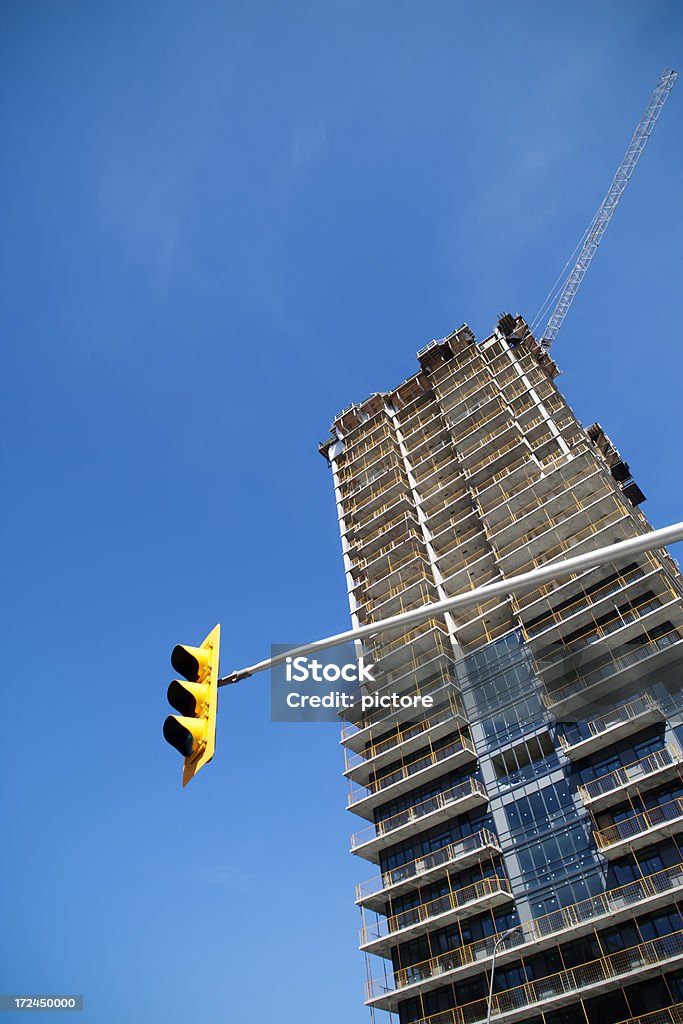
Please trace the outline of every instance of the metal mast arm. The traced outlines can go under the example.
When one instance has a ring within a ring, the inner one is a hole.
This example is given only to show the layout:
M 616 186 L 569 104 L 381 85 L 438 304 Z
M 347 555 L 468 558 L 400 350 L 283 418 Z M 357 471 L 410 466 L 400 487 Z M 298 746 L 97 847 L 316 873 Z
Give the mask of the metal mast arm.
M 588 231 L 576 261 L 568 276 L 553 310 L 541 341 L 541 346 L 547 351 L 556 337 L 574 298 L 587 271 L 659 116 L 678 76 L 677 72 L 667 68 L 662 74 L 651 96 L 645 112 L 636 129 L 622 161 Z

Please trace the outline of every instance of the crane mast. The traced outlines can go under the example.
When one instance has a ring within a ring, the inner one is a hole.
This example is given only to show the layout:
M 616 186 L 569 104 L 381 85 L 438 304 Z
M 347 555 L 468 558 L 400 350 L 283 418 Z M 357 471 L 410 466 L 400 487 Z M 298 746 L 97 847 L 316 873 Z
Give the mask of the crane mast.
M 560 289 L 559 294 L 540 342 L 542 349 L 548 351 L 558 333 L 616 209 L 678 76 L 676 71 L 665 68 L 652 94 L 645 112 L 637 126 L 623 159 L 614 177 L 607 193 L 585 235 L 577 258 Z M 549 297 L 542 309 L 553 299 Z

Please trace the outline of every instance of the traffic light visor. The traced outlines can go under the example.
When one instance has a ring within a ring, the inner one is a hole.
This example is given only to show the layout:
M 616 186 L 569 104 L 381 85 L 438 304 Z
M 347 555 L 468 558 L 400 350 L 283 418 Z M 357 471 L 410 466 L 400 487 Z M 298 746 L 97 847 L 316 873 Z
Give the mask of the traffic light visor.
M 196 682 L 209 663 L 209 653 L 206 649 L 177 644 L 172 651 L 171 662 L 173 668 L 186 679 L 192 682 Z
M 163 734 L 166 741 L 180 753 L 185 758 L 191 757 L 193 746 L 193 737 L 191 732 L 174 716 L 168 716 L 165 720 L 163 728 Z
M 183 716 L 191 717 L 201 714 L 204 706 L 210 698 L 210 689 L 208 685 L 201 683 L 193 683 L 175 679 L 170 683 L 167 692 L 167 699 L 169 704 Z

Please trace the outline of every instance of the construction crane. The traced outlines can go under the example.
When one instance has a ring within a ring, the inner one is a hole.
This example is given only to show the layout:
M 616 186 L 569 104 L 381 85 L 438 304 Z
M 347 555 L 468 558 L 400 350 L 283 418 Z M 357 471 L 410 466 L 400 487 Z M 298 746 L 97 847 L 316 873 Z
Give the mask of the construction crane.
M 645 112 L 637 126 L 630 143 L 605 197 L 587 230 L 567 262 L 532 325 L 532 329 L 537 329 L 551 305 L 555 303 L 540 342 L 542 349 L 547 352 L 550 348 L 558 333 L 616 209 L 678 76 L 676 71 L 665 68 L 652 94 Z M 578 255 L 571 269 L 567 270 L 578 248 Z

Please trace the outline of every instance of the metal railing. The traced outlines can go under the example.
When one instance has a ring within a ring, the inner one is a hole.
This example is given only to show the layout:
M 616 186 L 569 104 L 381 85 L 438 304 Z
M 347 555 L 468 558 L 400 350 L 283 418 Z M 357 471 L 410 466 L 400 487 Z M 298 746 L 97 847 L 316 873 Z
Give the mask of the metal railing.
M 628 668 L 636 665 L 681 640 L 681 636 L 677 629 L 672 629 L 666 633 L 641 643 L 639 647 L 622 654 L 615 654 L 607 648 L 602 654 L 602 664 L 590 671 L 575 674 L 574 682 L 542 694 L 543 703 L 550 709 L 554 707 L 561 701 L 575 696 L 579 696 L 588 688 Z
M 530 530 L 506 544 L 497 548 L 498 558 L 504 558 L 542 536 L 553 528 L 567 524 L 570 519 L 579 513 L 588 511 L 608 496 L 615 500 L 611 487 L 606 481 L 602 481 L 601 486 L 597 491 L 593 491 L 588 498 L 584 500 L 577 497 L 566 487 L 563 492 L 573 501 L 571 507 L 560 511 L 556 516 L 548 514 L 545 504 L 541 505 L 537 503 L 536 508 L 543 518 L 536 528 Z
M 366 530 L 370 524 L 379 532 L 386 527 L 386 521 L 381 521 L 384 515 L 394 509 L 405 511 L 405 503 L 414 508 L 414 503 L 406 485 L 406 490 L 395 499 L 378 507 L 367 510 L 367 503 L 360 508 L 364 510 L 363 515 L 358 515 L 356 509 L 344 509 L 344 519 L 349 518 L 353 520 L 353 529 L 355 533 Z M 372 535 L 372 529 L 368 532 Z
M 410 740 L 429 732 L 440 724 L 453 721 L 456 716 L 464 717 L 464 709 L 461 701 L 454 693 L 450 698 L 447 706 L 428 718 L 422 719 L 415 723 L 397 727 L 396 731 L 390 735 L 374 743 L 369 743 L 362 753 L 357 753 L 345 750 L 347 771 L 366 763 L 384 753 L 391 751 L 398 752 L 400 746 Z
M 669 745 L 625 766 L 621 767 L 603 776 L 588 782 L 578 787 L 578 794 L 584 804 L 588 804 L 599 797 L 618 790 L 636 781 L 658 773 L 667 768 L 681 763 L 683 756 L 680 749 L 675 745 Z
M 408 576 L 391 585 L 387 586 L 383 589 L 379 588 L 380 583 L 387 581 L 389 577 L 406 565 L 415 560 L 415 556 L 408 559 L 400 566 L 393 567 L 390 572 L 368 584 L 362 600 L 357 602 L 357 611 L 366 606 L 375 610 L 387 601 L 401 594 L 406 593 L 418 582 L 423 582 L 433 589 L 437 586 L 428 572 L 429 566 L 425 558 L 418 553 L 416 557 L 420 559 L 422 564 Z
M 529 947 L 542 940 L 563 935 L 597 919 L 610 916 L 629 907 L 636 907 L 644 901 L 683 888 L 683 862 L 656 873 L 525 922 L 499 946 L 499 955 L 510 950 Z M 500 935 L 495 933 L 490 936 L 396 971 L 394 988 L 388 987 L 385 979 L 372 979 L 368 984 L 368 998 L 373 998 L 464 967 L 491 958 Z
M 488 850 L 501 853 L 498 837 L 488 829 L 483 829 L 478 832 L 387 871 L 371 879 L 356 886 L 356 901 L 361 902 L 366 899 L 392 889 L 397 885 L 414 880 L 418 880 L 423 875 L 436 869 L 456 862 L 466 855 L 479 852 L 483 854 Z
M 599 624 L 593 621 L 586 624 L 584 633 L 567 640 L 560 638 L 552 644 L 536 650 L 532 647 L 535 660 L 539 663 L 539 668 L 558 664 L 571 655 L 603 639 L 607 638 L 626 626 L 639 622 L 649 614 L 666 606 L 670 602 L 663 602 L 658 596 L 650 596 L 640 602 L 624 609 L 614 608 L 612 618 Z
M 648 712 L 660 710 L 658 703 L 648 694 L 644 694 L 602 716 L 587 722 L 586 727 L 589 735 L 580 735 L 574 740 L 568 739 L 562 735 L 558 735 L 559 742 L 564 752 L 566 753 L 586 740 L 592 738 L 597 738 L 615 726 L 631 721 Z
M 357 803 L 377 794 L 399 782 L 409 779 L 427 768 L 436 766 L 459 754 L 469 754 L 472 758 L 476 758 L 476 752 L 473 742 L 468 737 L 462 736 L 441 748 L 431 750 L 412 761 L 395 768 L 364 786 L 352 782 L 349 787 L 348 807 L 352 808 Z
M 432 603 L 436 600 L 437 589 L 435 582 L 424 575 L 416 575 L 410 583 L 398 585 L 374 598 L 370 597 L 358 607 L 358 612 L 371 612 L 374 618 L 383 618 L 390 614 L 397 614 Z M 385 606 L 391 606 L 391 612 Z M 381 608 L 382 614 L 377 616 Z M 371 617 L 368 622 L 372 622 Z
M 368 642 L 368 647 L 374 658 L 378 661 L 401 649 L 410 645 L 432 633 L 432 631 L 437 630 L 434 639 L 438 636 L 443 646 L 443 653 L 454 654 L 449 642 L 449 635 L 444 623 L 436 619 L 431 619 L 426 622 L 394 639 L 384 642 Z
M 611 512 L 588 524 L 581 530 L 573 534 L 569 537 L 559 542 L 551 548 L 515 567 L 515 573 L 522 573 L 531 569 L 547 563 L 560 554 L 574 548 L 584 540 L 596 535 L 606 528 L 621 520 L 628 518 L 628 512 L 625 506 L 620 506 L 615 500 L 615 507 Z
M 353 563 L 352 569 L 359 581 L 364 583 L 368 590 L 377 586 L 386 580 L 393 574 L 420 558 L 427 565 L 426 555 L 418 543 L 419 538 L 415 534 L 414 538 L 407 537 L 401 540 L 384 546 L 384 550 L 371 560 L 365 559 L 359 559 Z M 369 562 L 375 566 L 372 576 L 365 570 Z M 416 542 L 406 549 L 406 545 L 411 538 Z M 383 564 L 380 560 L 386 556 Z
M 519 436 L 502 448 L 495 451 L 486 457 L 472 465 L 467 467 L 467 473 L 470 478 L 475 477 L 484 470 L 499 459 L 514 449 L 522 446 L 526 448 L 530 451 L 528 444 L 524 435 L 518 430 Z
M 603 851 L 613 846 L 630 840 L 673 822 L 683 817 L 683 798 L 676 798 L 666 803 L 635 814 L 600 830 L 595 830 L 593 835 L 599 849 Z
M 677 1003 L 670 1006 L 641 1015 L 620 1021 L 619 1024 L 683 1024 L 683 1003 Z
M 519 431 L 516 420 L 513 418 L 501 428 L 490 432 L 483 437 L 471 441 L 467 446 L 463 447 L 462 442 L 464 438 L 459 442 L 457 446 L 459 454 L 462 459 L 466 459 L 477 452 L 482 450 L 491 442 L 503 436 L 511 430 L 515 430 Z M 469 433 L 475 435 L 479 427 Z M 471 435 L 467 434 L 465 438 Z
M 511 885 L 507 878 L 493 875 L 478 880 L 460 889 L 450 891 L 435 899 L 365 926 L 360 931 L 360 943 L 361 947 L 379 939 L 407 930 L 441 915 L 457 911 L 468 905 L 502 894 L 512 897 Z
M 417 530 L 417 520 L 415 511 L 407 511 L 403 509 L 392 518 L 384 521 L 378 524 L 379 528 L 371 537 L 364 540 L 363 545 L 365 550 L 400 523 L 404 521 Z M 347 524 L 346 532 L 351 532 L 355 533 L 363 530 L 352 524 L 350 530 Z M 368 560 L 372 561 L 372 556 L 368 555 Z M 402 501 L 397 504 L 402 506 Z
M 454 805 L 459 801 L 475 796 L 487 802 L 488 798 L 485 788 L 482 783 L 472 777 L 468 780 L 416 804 L 354 834 L 351 838 L 351 845 L 352 851 L 375 838 L 382 838 L 388 834 L 412 822 L 417 821 L 437 811 L 444 810 Z
M 441 668 L 439 668 L 424 681 L 420 681 L 407 689 L 406 693 L 416 696 L 427 696 L 432 695 L 438 704 L 440 698 L 454 696 L 454 690 L 455 682 L 451 674 Z M 383 730 L 390 724 L 395 726 L 397 722 L 397 716 L 395 708 L 380 712 L 375 711 L 343 726 L 341 734 L 342 741 L 366 729 L 373 730 Z M 389 682 L 386 689 L 392 688 L 395 693 L 397 684 L 404 680 L 408 675 L 412 675 L 414 667 L 419 668 L 444 656 L 439 654 L 435 656 L 430 651 L 422 662 L 416 659 L 416 666 L 410 665 L 407 672 L 402 674 L 396 682 Z
M 566 477 L 562 478 L 548 490 L 540 495 L 530 490 L 536 482 L 527 485 L 513 496 L 518 499 L 524 491 L 528 491 L 534 495 L 532 500 L 520 507 L 514 506 L 514 509 L 509 509 L 507 515 L 496 523 L 492 528 L 496 533 L 500 533 L 519 522 L 534 510 L 541 512 L 557 498 L 567 494 L 576 484 L 585 482 L 595 477 L 602 479 L 600 471 L 596 466 L 589 474 L 583 468 Z M 571 464 L 564 462 L 558 469 Z
M 554 625 L 563 625 L 567 619 L 583 610 L 592 608 L 597 603 L 621 591 L 633 583 L 645 577 L 649 573 L 640 565 L 629 571 L 621 573 L 618 578 L 597 589 L 592 590 L 590 594 L 582 593 L 575 601 L 558 611 L 551 610 L 531 626 L 522 626 L 525 639 L 530 640 Z M 650 571 L 654 571 L 658 567 L 648 552 L 643 555 L 650 565 Z
M 620 978 L 648 967 L 657 966 L 669 960 L 683 956 L 683 930 L 670 934 L 569 969 L 493 994 L 491 1019 L 531 1007 L 605 983 L 618 982 Z M 486 1019 L 488 1006 L 485 998 L 421 1019 L 414 1024 L 472 1024 Z

